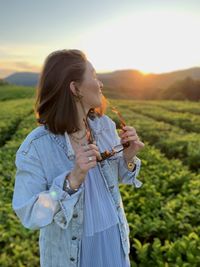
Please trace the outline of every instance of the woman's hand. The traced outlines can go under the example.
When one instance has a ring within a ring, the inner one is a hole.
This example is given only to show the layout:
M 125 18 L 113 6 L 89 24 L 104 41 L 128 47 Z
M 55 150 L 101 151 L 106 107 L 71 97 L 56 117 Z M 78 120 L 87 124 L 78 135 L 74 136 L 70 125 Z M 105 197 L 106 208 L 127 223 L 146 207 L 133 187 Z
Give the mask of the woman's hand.
M 124 126 L 123 129 L 125 131 L 121 131 L 119 134 L 119 135 L 121 139 L 121 144 L 128 142 L 130 143 L 130 146 L 128 147 L 124 150 L 123 151 L 124 158 L 127 160 L 130 160 L 136 155 L 138 151 L 144 147 L 144 143 L 140 141 L 138 136 L 134 127 L 130 126 Z
M 101 158 L 99 150 L 97 146 L 95 141 L 93 144 L 89 144 L 81 146 L 78 150 L 76 155 L 75 166 L 69 178 L 69 179 L 74 186 L 75 188 L 76 186 L 74 185 L 80 185 L 84 180 L 86 175 L 89 170 L 90 169 L 96 166 L 97 162 L 97 158 Z

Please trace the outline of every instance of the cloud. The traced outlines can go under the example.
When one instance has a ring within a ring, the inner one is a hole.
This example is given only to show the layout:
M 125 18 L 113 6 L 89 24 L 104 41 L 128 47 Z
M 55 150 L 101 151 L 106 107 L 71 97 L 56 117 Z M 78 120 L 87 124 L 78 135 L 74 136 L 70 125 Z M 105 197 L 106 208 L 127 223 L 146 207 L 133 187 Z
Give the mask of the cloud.
M 43 62 L 47 55 L 54 50 L 51 46 L 43 45 L 22 44 L 17 44 L 3 43 L 5 44 L 0 44 L 0 59 L 6 62 L 19 62 L 27 62 L 25 63 L 32 62 L 29 64 L 38 65 L 42 65 Z
M 27 71 L 32 72 L 39 72 L 43 63 L 44 59 L 47 55 L 48 51 L 52 51 L 49 46 L 43 45 L 19 44 L 15 44 L 5 43 L 0 45 L 0 78 L 4 78 L 9 75 L 15 72 Z
M 51 52 L 62 48 L 60 47 L 56 47 L 52 44 L 53 45 L 37 44 L 19 44 L 1 43 L 0 46 L 0 78 L 6 77 L 14 72 L 25 71 L 35 72 L 39 72 L 40 71 L 45 59 Z
M 4 78 L 11 74 L 15 72 L 20 72 L 24 71 L 33 72 L 40 72 L 41 68 L 40 66 L 33 64 L 29 62 L 23 61 L 0 61 L 0 78 Z

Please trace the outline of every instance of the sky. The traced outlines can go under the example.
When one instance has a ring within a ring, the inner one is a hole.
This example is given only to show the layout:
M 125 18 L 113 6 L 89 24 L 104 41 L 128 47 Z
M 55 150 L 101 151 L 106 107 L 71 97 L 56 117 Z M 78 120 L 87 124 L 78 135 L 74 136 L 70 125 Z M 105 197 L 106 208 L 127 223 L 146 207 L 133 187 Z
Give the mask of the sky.
M 0 78 L 4 78 L 14 72 L 26 71 L 31 72 L 40 72 L 45 59 L 51 52 L 61 49 L 79 49 L 84 52 L 98 73 L 103 72 L 108 72 L 121 69 L 135 69 L 139 70 L 143 73 L 160 73 L 200 66 L 200 1 L 198 0 L 126 0 L 122 1 L 116 0 L 75 0 L 71 1 L 67 0 L 0 0 Z

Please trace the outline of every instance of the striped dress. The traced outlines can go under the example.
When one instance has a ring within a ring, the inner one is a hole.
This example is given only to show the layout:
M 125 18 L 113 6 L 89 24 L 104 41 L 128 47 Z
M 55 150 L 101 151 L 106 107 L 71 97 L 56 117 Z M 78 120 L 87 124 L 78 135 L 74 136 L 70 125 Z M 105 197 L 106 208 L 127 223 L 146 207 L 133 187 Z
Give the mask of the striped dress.
M 119 221 L 115 207 L 110 195 L 106 187 L 105 183 L 97 166 L 88 171 L 86 178 L 84 182 L 85 189 L 84 210 L 84 228 L 82 241 L 81 246 L 81 250 L 80 267 L 130 267 L 130 262 L 129 258 L 125 257 L 123 249 L 118 225 Z

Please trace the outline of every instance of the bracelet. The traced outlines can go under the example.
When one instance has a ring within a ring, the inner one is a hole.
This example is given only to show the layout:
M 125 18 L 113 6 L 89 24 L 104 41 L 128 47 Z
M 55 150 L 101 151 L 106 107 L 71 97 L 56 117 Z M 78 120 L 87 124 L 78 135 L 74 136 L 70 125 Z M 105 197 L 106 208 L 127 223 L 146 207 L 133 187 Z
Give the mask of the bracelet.
M 78 191 L 79 188 L 72 189 L 70 186 L 69 182 L 68 177 L 71 173 L 69 173 L 65 178 L 63 189 L 70 194 L 72 194 Z

